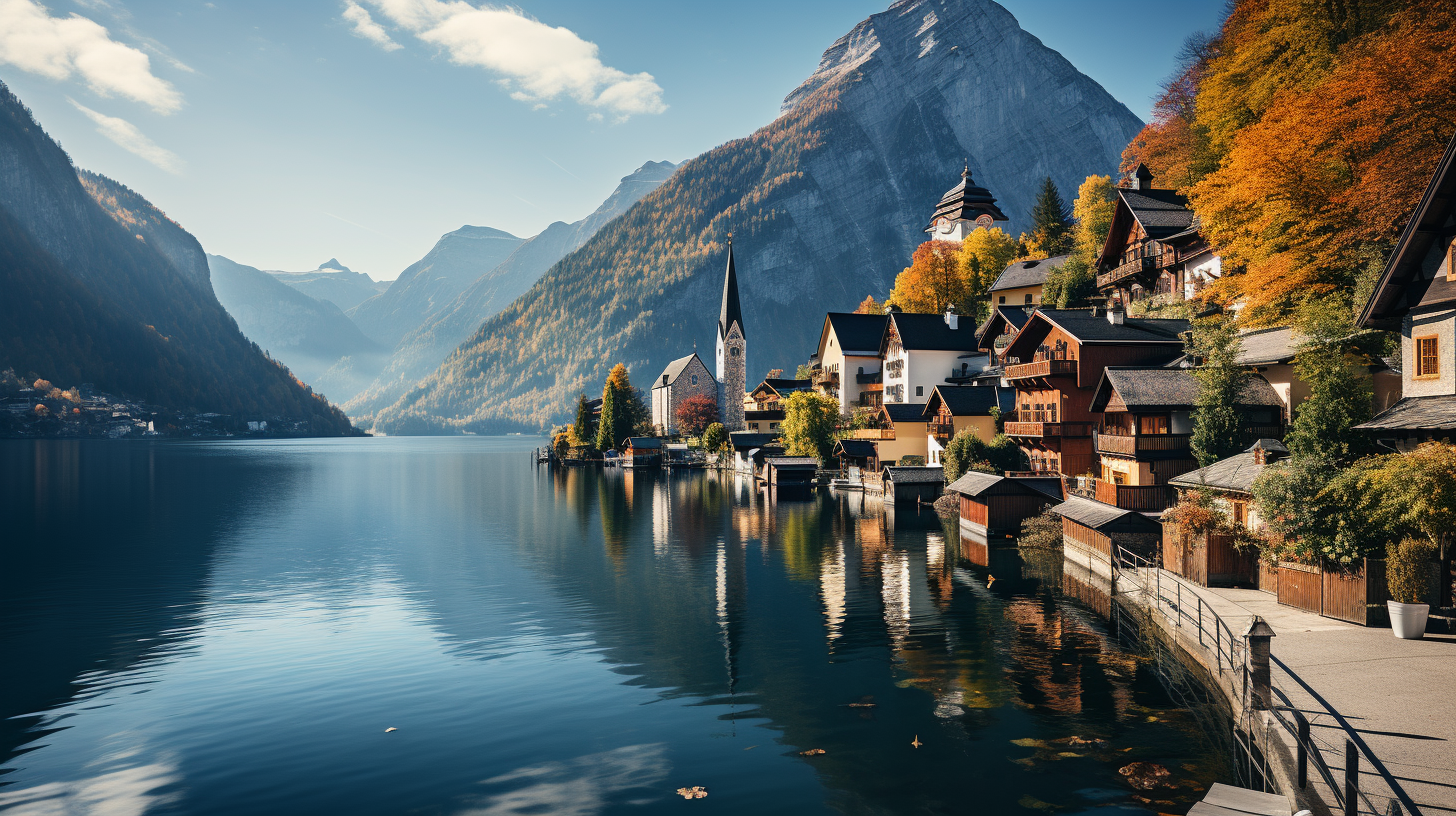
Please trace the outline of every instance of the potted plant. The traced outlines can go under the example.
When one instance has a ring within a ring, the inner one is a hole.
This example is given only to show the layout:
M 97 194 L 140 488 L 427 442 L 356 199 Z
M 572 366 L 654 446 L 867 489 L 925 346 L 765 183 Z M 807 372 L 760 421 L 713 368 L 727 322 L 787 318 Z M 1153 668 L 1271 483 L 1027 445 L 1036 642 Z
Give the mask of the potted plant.
M 1407 538 L 1388 545 L 1386 564 L 1387 583 L 1391 598 L 1387 603 L 1393 632 L 1397 638 L 1418 639 L 1424 635 L 1430 605 L 1421 602 L 1425 595 L 1429 577 L 1431 559 L 1434 549 L 1432 542 L 1417 538 Z

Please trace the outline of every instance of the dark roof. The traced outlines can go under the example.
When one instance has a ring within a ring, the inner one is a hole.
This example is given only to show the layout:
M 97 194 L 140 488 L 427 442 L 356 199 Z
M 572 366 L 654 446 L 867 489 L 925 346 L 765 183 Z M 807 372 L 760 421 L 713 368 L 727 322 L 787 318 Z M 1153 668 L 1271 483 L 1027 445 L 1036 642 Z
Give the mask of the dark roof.
M 626 440 L 627 446 L 632 448 L 648 450 L 653 449 L 659 449 L 663 446 L 660 439 L 648 437 L 631 437 Z
M 740 327 L 740 331 L 746 340 L 746 328 L 743 323 L 731 237 L 728 246 L 728 254 L 718 328 L 720 337 L 726 336 L 732 323 L 736 321 Z
M 768 464 L 774 467 L 787 469 L 792 468 L 798 469 L 802 468 L 817 469 L 819 463 L 817 459 L 813 457 L 785 457 L 778 456 L 774 457 L 766 457 L 764 461 Z
M 937 219 L 945 217 L 955 220 L 961 219 L 974 220 L 983 214 L 990 214 L 995 220 L 1002 221 L 1009 220 L 995 204 L 996 200 L 987 189 L 976 185 L 973 180 L 967 164 L 962 174 L 962 181 L 943 195 L 931 218 L 931 228 Z
M 888 320 L 886 315 L 829 312 L 826 318 L 827 323 L 832 329 L 841 349 L 847 353 L 855 351 L 866 351 L 872 355 L 878 353 Z
M 938 385 L 933 389 L 921 416 L 931 416 L 931 406 L 937 402 L 937 396 L 949 409 L 953 416 L 989 416 L 992 407 L 999 407 L 1004 411 L 1009 410 L 1002 398 L 1002 391 L 1009 392 L 1011 397 L 1010 405 L 1014 407 L 1014 390 L 991 385 L 981 386 L 962 386 Z
M 1020 306 L 998 305 L 985 322 L 977 330 L 978 348 L 985 350 L 991 349 L 996 337 L 1000 336 L 1004 331 L 1003 326 L 1010 326 L 1013 334 L 1021 329 L 1030 318 L 1034 309 L 1027 309 Z
M 1288 363 L 1292 361 L 1306 338 L 1292 327 L 1277 327 L 1240 333 L 1241 348 L 1237 360 L 1240 365 L 1250 366 Z
M 925 405 L 917 403 L 886 403 L 882 406 L 884 412 L 888 414 L 893 422 L 923 421 Z
M 779 435 L 775 433 L 767 433 L 743 431 L 734 431 L 729 434 L 732 447 L 745 450 L 762 447 L 777 440 Z
M 1205 488 L 1244 493 L 1250 493 L 1253 482 L 1268 465 L 1260 465 L 1255 462 L 1255 449 L 1262 449 L 1283 459 L 1289 452 L 1279 440 L 1261 439 L 1245 451 L 1194 471 L 1177 476 L 1169 480 L 1169 484 L 1185 488 Z
M 1110 344 L 1139 343 L 1182 344 L 1180 334 L 1191 329 L 1189 320 L 1179 319 L 1126 318 L 1122 324 L 1111 323 L 1101 309 L 1094 315 L 1090 309 L 1040 309 L 1035 312 L 1007 349 L 1009 355 L 1029 360 L 1036 346 L 1022 348 L 1030 343 L 1040 344 L 1050 330 L 1033 331 L 1039 320 L 1058 327 L 1081 343 L 1106 343 Z
M 877 447 L 873 441 L 861 439 L 842 439 L 837 442 L 834 450 L 836 454 L 840 454 L 854 458 L 865 458 L 877 456 Z
M 886 479 L 899 484 L 924 483 L 943 483 L 944 479 L 943 468 L 938 466 L 931 467 L 899 466 L 891 466 L 885 468 Z
M 1045 489 L 1051 486 L 1050 480 L 1016 479 L 978 471 L 968 471 L 949 486 L 948 490 L 970 497 L 978 497 L 992 491 L 998 494 L 1017 493 L 1040 496 L 1050 500 L 1061 501 L 1060 490 L 1054 496 Z
M 782 420 L 786 412 L 782 409 L 747 409 L 745 412 L 745 419 L 750 420 Z
M 1404 397 L 1391 407 L 1370 420 L 1354 427 L 1359 429 L 1379 431 L 1418 430 L 1456 430 L 1456 395 L 1436 395 L 1417 397 Z
M 1456 137 L 1452 137 L 1441 158 L 1426 190 L 1402 232 L 1377 283 L 1373 294 L 1360 315 L 1359 325 L 1367 328 L 1398 329 L 1401 318 L 1430 294 L 1428 290 L 1439 288 L 1448 291 L 1436 297 L 1443 302 L 1456 297 L 1456 285 L 1437 276 L 1434 280 L 1425 277 L 1423 265 L 1434 241 L 1450 239 L 1443 231 L 1456 201 L 1456 146 Z
M 653 384 L 653 389 L 663 387 L 664 382 L 669 385 L 675 382 L 695 357 L 702 361 L 695 352 L 687 356 L 673 361 L 664 369 L 662 374 Z
M 1051 508 L 1051 512 L 1055 513 L 1089 528 L 1102 531 L 1115 527 L 1130 528 L 1146 528 L 1148 532 L 1161 532 L 1161 526 L 1158 522 L 1139 512 L 1124 509 L 1086 498 L 1074 497 Z
M 766 378 L 749 393 L 755 393 L 761 388 L 767 387 L 776 393 L 782 396 L 798 391 L 813 390 L 813 380 L 801 380 L 789 378 Z
M 947 325 L 943 315 L 934 315 L 897 312 L 889 316 L 899 336 L 903 348 L 910 350 L 940 350 L 973 351 L 978 350 L 976 334 L 968 318 L 964 328 L 952 329 Z
M 1114 390 L 1128 408 L 1192 408 L 1197 404 L 1199 385 L 1192 369 L 1129 367 L 1108 367 L 1104 371 L 1091 403 L 1091 411 L 1105 411 Z M 1282 407 L 1283 403 L 1278 394 L 1264 377 L 1254 374 L 1246 378 L 1237 405 L 1247 407 Z
M 1193 225 L 1194 215 L 1187 205 L 1187 199 L 1173 190 L 1117 188 L 1118 195 L 1132 215 L 1152 239 L 1166 238 L 1189 229 Z
M 1009 289 L 1045 285 L 1049 272 L 1059 267 L 1068 259 L 1070 255 L 1062 255 L 1049 258 L 1021 260 L 1014 262 L 1004 269 L 989 291 L 993 292 Z

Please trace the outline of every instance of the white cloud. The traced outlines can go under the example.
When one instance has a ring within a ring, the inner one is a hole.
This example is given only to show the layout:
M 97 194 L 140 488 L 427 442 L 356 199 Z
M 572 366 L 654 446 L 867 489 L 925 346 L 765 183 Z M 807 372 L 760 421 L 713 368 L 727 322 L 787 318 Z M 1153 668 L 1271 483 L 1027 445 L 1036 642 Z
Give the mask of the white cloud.
M 81 105 L 74 100 L 67 100 L 97 125 L 97 132 L 124 149 L 165 171 L 176 174 L 180 173 L 184 163 L 177 155 L 159 146 L 129 122 L 123 119 L 105 115 Z
M 666 111 L 661 88 L 648 73 L 629 74 L 601 63 L 598 47 L 565 27 L 553 27 L 532 19 L 517 9 L 474 6 L 463 0 L 365 0 L 396 25 L 416 35 L 420 40 L 443 48 L 456 64 L 483 68 L 507 77 L 515 99 L 537 104 L 565 96 L 590 107 L 605 109 L 621 120 L 636 114 L 654 114 Z
M 348 0 L 344 11 L 342 15 L 345 20 L 353 25 L 353 30 L 356 35 L 374 43 L 386 51 L 398 50 L 402 47 L 392 39 L 383 27 L 373 20 L 368 11 L 352 0 Z
M 170 113 L 181 107 L 183 97 L 171 84 L 152 74 L 149 57 L 142 51 L 111 39 L 107 29 L 91 20 L 74 14 L 69 17 L 52 17 L 45 8 L 33 0 L 0 0 L 0 63 L 8 63 L 26 71 L 62 81 L 78 73 L 91 90 L 102 96 L 118 95 L 146 104 L 160 113 Z

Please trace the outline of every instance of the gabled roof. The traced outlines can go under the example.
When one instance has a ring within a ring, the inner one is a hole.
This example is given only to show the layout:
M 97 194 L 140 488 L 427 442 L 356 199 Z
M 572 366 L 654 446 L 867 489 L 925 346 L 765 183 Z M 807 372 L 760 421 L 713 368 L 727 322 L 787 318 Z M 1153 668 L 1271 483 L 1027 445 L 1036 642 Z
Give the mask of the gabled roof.
M 925 404 L 911 403 L 885 403 L 882 407 L 882 413 L 888 416 L 892 422 L 906 422 L 923 421 Z
M 978 347 L 976 333 L 969 318 L 956 329 L 951 329 L 947 324 L 943 315 L 936 315 L 895 312 L 889 315 L 889 319 L 898 335 L 903 348 L 910 351 L 919 350 L 976 351 Z M 889 330 L 880 346 L 882 352 L 888 340 Z
M 1245 451 L 1202 468 L 1169 479 L 1169 484 L 1184 488 L 1205 488 L 1232 492 L 1249 493 L 1255 480 L 1268 465 L 1258 465 L 1255 460 L 1255 451 L 1262 449 L 1274 459 L 1287 457 L 1288 451 L 1279 440 L 1261 439 Z
M 1191 409 L 1197 404 L 1199 384 L 1192 370 L 1162 367 L 1107 367 L 1095 391 L 1091 405 L 1092 412 L 1105 411 L 1115 394 L 1128 409 Z M 1247 377 L 1239 398 L 1235 404 L 1241 407 L 1282 407 L 1283 403 L 1278 394 L 1264 377 L 1254 374 Z
M 922 413 L 923 418 L 936 415 L 942 402 L 946 405 L 952 416 L 988 416 L 994 406 L 1005 412 L 1014 411 L 1015 395 L 1014 390 L 991 385 L 983 386 L 963 386 L 939 385 L 934 387 Z
M 1047 491 L 1050 480 L 1035 480 L 1011 478 L 973 470 L 967 472 L 949 486 L 947 490 L 972 498 L 990 494 L 1001 495 L 1025 495 L 1044 498 L 1050 501 L 1061 501 L 1062 497 L 1059 490 L 1055 496 Z
M 680 358 L 671 362 L 653 384 L 654 389 L 672 385 L 695 358 L 701 363 L 706 371 L 706 366 L 701 360 L 695 352 L 685 357 Z
M 865 356 L 874 356 L 878 354 L 888 320 L 886 315 L 831 312 L 827 314 L 820 341 L 819 354 L 822 361 L 828 334 L 832 331 L 842 352 L 849 354 L 856 352 L 863 352 Z
M 757 394 L 762 390 L 767 390 L 781 398 L 798 391 L 813 390 L 813 381 L 788 378 L 767 378 L 754 388 L 751 394 Z
M 1276 327 L 1244 332 L 1240 333 L 1241 348 L 1237 360 L 1240 365 L 1246 366 L 1284 364 L 1292 362 L 1300 347 L 1307 339 L 1293 327 Z
M 1079 497 L 1074 497 L 1051 508 L 1051 512 L 1055 513 L 1084 526 L 1101 532 L 1120 531 L 1161 533 L 1161 526 L 1159 522 L 1141 513 L 1120 508 L 1090 499 Z
M 1064 264 L 1070 255 L 1060 255 L 1048 258 L 1020 260 L 1012 263 L 1006 267 L 989 290 L 992 293 L 1003 290 L 1044 285 L 1050 272 Z
M 967 164 L 962 174 L 962 181 L 943 195 L 932 216 L 927 231 L 933 228 L 935 221 L 942 217 L 946 217 L 952 220 L 974 220 L 983 214 L 990 214 L 994 220 L 1001 221 L 1009 220 L 995 204 L 996 200 L 986 188 L 975 185 Z
M 1151 239 L 1161 240 L 1188 233 L 1195 226 L 1195 216 L 1187 206 L 1187 199 L 1173 190 L 1151 188 L 1152 176 L 1140 165 L 1138 174 L 1139 188 L 1119 187 L 1111 225 L 1099 259 L 1099 266 L 1110 266 L 1122 249 L 1124 239 L 1133 222 L 1137 222 Z
M 1360 314 L 1359 325 L 1366 328 L 1397 329 L 1402 318 L 1417 305 L 1456 301 L 1456 282 L 1447 281 L 1444 276 L 1428 277 L 1436 271 L 1425 269 L 1425 260 L 1434 243 L 1451 239 L 1442 233 L 1456 204 L 1456 137 L 1452 137 L 1438 163 L 1430 183 L 1402 232 L 1377 283 L 1373 294 Z
M 1056 326 L 1082 344 L 1153 344 L 1182 345 L 1181 334 L 1191 329 L 1191 321 L 1179 319 L 1125 318 L 1122 324 L 1112 324 L 1101 310 L 1096 313 L 1085 309 L 1038 309 L 1006 350 L 1009 355 L 1028 359 L 1049 332 L 1051 326 Z
M 785 469 L 817 469 L 819 464 L 818 459 L 811 457 L 797 457 L 776 456 L 772 457 L 766 457 L 764 461 L 773 467 Z
M 1443 431 L 1456 430 L 1456 395 L 1435 395 L 1418 397 L 1404 397 L 1391 407 L 1370 420 L 1354 427 L 1365 430 L 1380 431 Z
M 730 327 L 736 321 L 742 334 L 746 340 L 746 328 L 743 323 L 731 237 L 728 243 L 728 253 L 718 328 L 720 337 L 726 337 Z
M 944 479 L 943 468 L 938 466 L 890 466 L 885 468 L 886 479 L 899 484 L 924 483 L 943 483 Z
M 995 340 L 1009 327 L 1013 334 L 1021 329 L 1030 318 L 1036 307 L 1028 309 L 1021 306 L 999 305 L 977 331 L 978 349 L 989 351 L 994 345 Z
M 833 451 L 834 455 L 842 455 L 854 458 L 867 458 L 877 456 L 877 447 L 873 441 L 861 439 L 842 439 L 837 442 Z

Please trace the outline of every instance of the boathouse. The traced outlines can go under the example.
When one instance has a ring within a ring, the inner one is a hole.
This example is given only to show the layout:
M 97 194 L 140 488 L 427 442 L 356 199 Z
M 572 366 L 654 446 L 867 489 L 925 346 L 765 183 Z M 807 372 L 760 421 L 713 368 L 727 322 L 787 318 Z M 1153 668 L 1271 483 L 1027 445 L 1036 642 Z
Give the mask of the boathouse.
M 942 495 L 944 484 L 944 472 L 942 467 L 908 467 L 895 466 L 883 468 L 885 500 L 893 504 L 932 503 Z
M 1215 507 L 1223 513 L 1231 527 L 1256 530 L 1260 525 L 1257 509 L 1253 502 L 1252 485 L 1267 465 L 1288 457 L 1288 450 L 1276 439 L 1261 439 L 1244 452 L 1173 478 L 1169 483 L 1178 490 L 1179 503 L 1191 500 L 1194 492 L 1207 494 Z M 1165 568 L 1200 585 L 1211 586 L 1240 584 L 1253 585 L 1258 581 L 1260 567 L 1257 553 L 1236 547 L 1235 537 L 1226 530 L 1189 530 L 1171 521 L 1165 521 L 1162 555 Z
M 779 435 L 775 433 L 761 433 L 742 431 L 730 432 L 730 442 L 733 452 L 733 469 L 743 472 L 757 474 L 766 456 L 778 456 L 783 454 L 783 448 L 776 444 Z
M 795 457 L 771 456 L 764 459 L 764 478 L 771 487 L 809 487 L 814 484 L 819 462 L 815 457 Z
M 1018 534 L 1024 519 L 1041 514 L 1047 507 L 1063 501 L 1062 479 L 1058 478 L 1013 478 L 977 471 L 968 471 L 951 485 L 949 490 L 959 497 L 959 524 L 962 531 L 990 539 L 999 538 L 1012 539 Z
M 625 440 L 622 459 L 624 466 L 631 468 L 656 467 L 661 465 L 663 444 L 660 439 L 648 437 L 632 437 Z
M 859 468 L 862 473 L 876 473 L 879 468 L 879 460 L 875 442 L 865 439 L 842 439 L 837 442 L 833 450 L 833 455 L 837 460 L 841 470 L 848 472 L 850 468 Z
M 1161 524 L 1154 518 L 1146 514 L 1121 508 L 1086 498 L 1074 497 L 1050 509 L 1063 518 L 1063 549 L 1065 558 L 1098 571 L 1110 571 L 1116 549 L 1120 547 L 1150 560 L 1154 559 L 1162 536 Z

